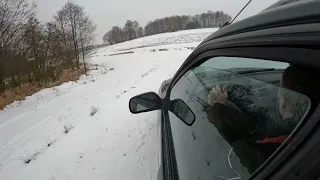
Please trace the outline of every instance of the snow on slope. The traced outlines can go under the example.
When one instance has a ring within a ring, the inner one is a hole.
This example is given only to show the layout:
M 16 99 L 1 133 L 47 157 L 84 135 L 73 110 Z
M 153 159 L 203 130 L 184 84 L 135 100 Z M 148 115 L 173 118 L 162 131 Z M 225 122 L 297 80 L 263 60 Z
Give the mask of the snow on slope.
M 169 33 L 165 33 L 156 35 L 148 36 L 133 40 L 107 47 L 108 50 L 114 51 L 131 50 L 129 49 L 148 47 L 163 45 L 174 44 L 192 43 L 196 42 L 200 42 L 203 40 L 215 31 L 218 30 L 215 28 L 205 28 L 207 29 L 188 30 Z
M 27 98 L 23 101 L 13 103 L 0 113 L 0 180 L 20 180 L 73 179 L 80 180 L 93 179 L 97 180 L 104 179 L 156 179 L 159 163 L 159 150 L 158 131 L 159 125 L 156 121 L 156 111 L 139 115 L 132 115 L 128 109 L 128 100 L 133 96 L 148 91 L 158 92 L 159 86 L 163 80 L 172 77 L 182 63 L 191 52 L 191 47 L 195 47 L 198 43 L 211 33 L 215 29 L 201 29 L 155 35 L 99 49 L 91 55 L 92 64 L 97 64 L 97 70 L 92 70 L 88 76 L 84 76 L 76 82 L 68 82 L 53 88 L 44 89 Z M 131 53 L 108 56 L 130 49 Z M 66 135 L 64 131 L 64 126 L 73 127 Z M 97 113 L 91 116 L 91 108 L 97 109 Z M 27 165 L 22 161 L 31 160 Z

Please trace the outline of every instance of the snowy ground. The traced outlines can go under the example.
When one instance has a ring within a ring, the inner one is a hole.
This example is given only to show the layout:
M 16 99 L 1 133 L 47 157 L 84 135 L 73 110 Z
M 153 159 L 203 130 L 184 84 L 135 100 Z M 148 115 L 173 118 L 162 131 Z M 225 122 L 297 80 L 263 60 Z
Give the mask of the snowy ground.
M 105 179 L 156 179 L 159 163 L 158 125 L 156 121 L 156 111 L 139 115 L 131 115 L 128 109 L 128 102 L 131 96 L 148 91 L 158 92 L 161 82 L 173 76 L 176 71 L 192 50 L 206 37 L 216 29 L 200 29 L 155 35 L 96 50 L 91 56 L 91 63 L 96 65 L 97 70 L 92 70 L 88 76 L 82 78 L 76 82 L 69 82 L 57 87 L 42 90 L 29 97 L 24 101 L 13 103 L 0 113 L 0 180 L 59 180 L 68 179 L 83 180 L 92 179 L 96 180 Z M 64 132 L 66 127 L 68 133 Z

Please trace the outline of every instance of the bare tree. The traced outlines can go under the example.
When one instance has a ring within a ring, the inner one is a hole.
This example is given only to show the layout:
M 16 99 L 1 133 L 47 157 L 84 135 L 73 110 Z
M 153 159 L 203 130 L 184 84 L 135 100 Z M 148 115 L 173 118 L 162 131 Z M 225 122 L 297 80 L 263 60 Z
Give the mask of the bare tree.
M 188 16 L 184 15 L 180 16 L 174 16 L 157 19 L 153 21 L 148 22 L 144 29 L 145 35 L 150 35 L 167 32 L 172 32 L 182 30 L 186 28 L 190 28 L 190 26 L 200 28 L 198 27 L 205 28 L 219 27 L 228 22 L 232 21 L 231 20 L 231 16 L 226 14 L 222 11 L 213 12 L 211 11 L 206 12 L 208 13 L 197 14 L 193 16 Z M 188 26 L 186 25 L 189 24 Z
M 36 5 L 26 0 L 0 0 L 0 89 L 2 99 L 5 95 L 4 91 L 10 89 L 14 90 L 22 84 L 35 82 L 48 83 L 57 81 L 61 76 L 64 71 L 74 67 L 74 58 L 76 63 L 76 67 L 79 68 L 80 52 L 84 58 L 85 52 L 92 43 L 94 38 L 93 34 L 96 28 L 93 24 L 91 19 L 85 14 L 83 7 L 70 1 L 55 14 L 52 21 L 48 23 L 40 23 L 35 15 L 35 11 Z
M 127 20 L 126 24 L 125 22 L 124 31 L 126 39 L 126 40 L 130 40 L 134 39 L 136 34 L 134 24 L 134 22 L 130 20 Z
M 138 37 L 143 37 L 144 35 L 143 29 L 144 28 L 140 27 L 138 29 Z
M 79 53 L 78 40 L 77 35 L 79 32 L 80 17 L 83 13 L 84 9 L 83 7 L 77 4 L 73 1 L 68 1 L 61 11 L 65 13 L 64 14 L 65 16 L 70 29 L 71 29 L 72 39 L 74 51 L 74 53 L 76 60 L 76 66 L 78 69 L 80 64 L 79 57 Z
M 105 34 L 104 38 L 105 42 L 108 42 L 110 44 L 114 44 L 122 42 L 126 40 L 125 32 L 119 27 L 118 26 L 114 26 L 110 31 Z
M 1 0 L 0 5 L 0 92 L 4 91 L 6 87 L 5 67 L 7 63 L 13 59 L 15 55 L 19 54 L 18 48 L 21 37 L 22 30 L 24 25 L 30 17 L 34 16 L 36 4 L 29 4 L 27 0 Z
M 134 22 L 133 20 L 133 28 L 135 33 L 133 39 L 137 38 L 138 37 L 139 37 L 138 31 L 140 26 L 139 27 L 139 23 L 135 20 Z
M 80 44 L 82 55 L 83 64 L 85 72 L 87 72 L 85 60 L 85 55 L 86 47 L 88 47 L 93 44 L 94 38 L 94 33 L 96 29 L 96 27 L 88 16 L 83 13 L 80 15 L 79 30 L 79 36 Z
M 54 21 L 50 24 L 52 24 L 53 28 L 57 33 L 59 37 L 59 39 L 61 39 L 63 43 L 63 48 L 64 46 L 66 56 L 65 61 L 66 61 L 66 65 L 69 65 L 72 69 L 74 68 L 73 65 L 72 58 L 73 58 L 70 53 L 70 34 L 68 31 L 67 22 L 66 18 L 65 11 L 59 10 L 54 17 Z
M 76 67 L 79 69 L 80 67 L 80 53 L 82 53 L 83 58 L 83 62 L 85 65 L 84 59 L 85 47 L 91 45 L 94 38 L 93 34 L 96 28 L 93 24 L 91 19 L 86 14 L 83 7 L 81 5 L 77 4 L 73 1 L 68 1 L 61 10 L 59 10 L 55 16 L 56 23 L 60 26 L 59 27 L 66 51 L 68 54 L 68 62 L 73 66 L 72 59 L 69 58 L 75 58 Z M 69 51 L 71 46 L 73 50 L 72 56 L 71 57 Z

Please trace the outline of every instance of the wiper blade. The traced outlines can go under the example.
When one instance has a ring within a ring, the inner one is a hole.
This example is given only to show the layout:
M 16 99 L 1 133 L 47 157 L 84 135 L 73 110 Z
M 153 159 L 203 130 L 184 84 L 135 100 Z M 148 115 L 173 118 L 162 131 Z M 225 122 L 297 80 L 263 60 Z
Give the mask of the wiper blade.
M 256 69 L 252 69 L 235 72 L 238 74 L 244 74 L 253 73 L 262 72 L 271 71 L 275 71 L 275 68 L 260 68 Z

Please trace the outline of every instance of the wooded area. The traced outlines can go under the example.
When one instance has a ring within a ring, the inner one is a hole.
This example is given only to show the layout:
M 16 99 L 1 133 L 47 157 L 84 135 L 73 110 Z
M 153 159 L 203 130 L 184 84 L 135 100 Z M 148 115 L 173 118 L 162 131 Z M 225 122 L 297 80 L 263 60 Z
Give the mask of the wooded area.
M 1 0 L 0 9 L 0 93 L 2 100 L 8 96 L 7 91 L 12 91 L 17 94 L 17 89 L 28 84 L 28 89 L 36 85 L 40 88 L 40 86 L 47 86 L 51 83 L 57 82 L 67 70 L 70 72 L 86 71 L 85 54 L 87 47 L 93 43 L 96 26 L 85 12 L 83 7 L 72 1 L 68 1 L 53 17 L 52 21 L 45 23 L 40 23 L 36 16 L 36 3 L 31 3 L 27 0 Z
M 226 23 L 231 21 L 231 15 L 226 14 L 222 11 L 213 12 L 209 10 L 207 13 L 197 14 L 193 16 L 189 16 L 185 15 L 181 16 L 173 16 L 157 19 L 153 21 L 148 22 L 148 24 L 143 28 L 139 25 L 140 24 L 136 21 L 127 20 L 123 28 L 116 26 L 112 27 L 112 29 L 105 34 L 103 38 L 103 41 L 108 44 L 114 44 L 134 39 L 140 37 L 162 33 L 169 32 L 173 32 L 181 30 L 189 29 L 206 28 L 214 28 L 220 27 Z

